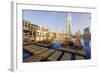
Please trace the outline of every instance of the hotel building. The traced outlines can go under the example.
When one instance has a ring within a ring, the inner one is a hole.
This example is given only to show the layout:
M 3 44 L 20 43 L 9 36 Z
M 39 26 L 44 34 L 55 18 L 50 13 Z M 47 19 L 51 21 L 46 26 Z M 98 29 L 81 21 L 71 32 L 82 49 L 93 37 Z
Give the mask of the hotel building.
M 54 38 L 56 36 L 53 36 L 57 33 L 51 32 L 50 33 L 49 29 L 39 26 L 35 24 L 32 24 L 31 22 L 24 20 L 23 21 L 22 25 L 23 23 L 23 44 L 29 44 L 34 42 L 46 40 L 51 38 L 52 36 Z

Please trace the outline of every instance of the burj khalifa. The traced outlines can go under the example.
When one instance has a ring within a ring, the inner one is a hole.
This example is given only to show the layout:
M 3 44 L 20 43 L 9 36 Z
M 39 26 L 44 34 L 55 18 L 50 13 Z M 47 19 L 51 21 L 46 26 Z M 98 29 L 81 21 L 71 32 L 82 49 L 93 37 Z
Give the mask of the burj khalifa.
M 66 35 L 68 36 L 72 36 L 72 20 L 71 13 L 68 13 L 67 19 L 66 30 Z

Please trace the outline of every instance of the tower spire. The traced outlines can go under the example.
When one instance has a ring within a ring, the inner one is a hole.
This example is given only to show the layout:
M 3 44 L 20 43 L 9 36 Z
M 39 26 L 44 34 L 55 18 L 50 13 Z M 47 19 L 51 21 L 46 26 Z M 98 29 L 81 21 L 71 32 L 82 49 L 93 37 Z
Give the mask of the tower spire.
M 72 34 L 72 22 L 71 13 L 69 13 L 68 12 L 67 22 L 66 26 L 67 24 L 67 28 L 66 32 L 68 36 L 71 36 Z

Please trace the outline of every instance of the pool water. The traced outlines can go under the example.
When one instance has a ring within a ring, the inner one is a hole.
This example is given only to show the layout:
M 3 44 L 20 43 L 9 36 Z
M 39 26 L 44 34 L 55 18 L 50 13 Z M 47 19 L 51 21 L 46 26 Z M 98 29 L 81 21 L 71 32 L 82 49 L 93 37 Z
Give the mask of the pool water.
M 52 45 L 48 46 L 50 48 L 55 50 L 59 48 L 59 46 L 60 48 L 63 43 L 63 41 L 59 40 L 57 41 L 55 41 Z
M 91 41 L 88 39 L 82 39 L 81 42 L 84 47 L 84 50 L 86 54 L 85 57 L 85 59 L 91 59 Z
M 32 55 L 33 54 L 25 50 L 23 50 L 23 59 L 24 59 Z

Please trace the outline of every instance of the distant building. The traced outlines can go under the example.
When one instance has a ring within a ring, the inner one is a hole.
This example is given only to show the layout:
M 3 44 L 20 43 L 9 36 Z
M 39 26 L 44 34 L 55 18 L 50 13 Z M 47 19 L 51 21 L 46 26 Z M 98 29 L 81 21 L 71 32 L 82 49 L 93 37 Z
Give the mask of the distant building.
M 81 33 L 79 29 L 75 34 L 76 37 L 81 37 Z
M 72 21 L 71 14 L 69 12 L 67 19 L 67 23 L 66 26 L 67 24 L 66 31 L 66 36 L 72 36 Z
M 57 34 L 57 40 L 64 40 L 66 36 L 66 34 L 63 30 L 61 33 Z
M 84 38 L 88 38 L 91 39 L 91 34 L 89 30 L 89 27 L 88 27 L 84 29 L 84 32 L 83 36 Z
M 47 34 L 49 33 L 48 29 L 47 29 L 43 27 L 38 26 L 38 29 L 36 35 L 36 41 L 41 41 L 47 39 L 48 39 L 49 35 Z
M 84 29 L 84 35 L 90 34 L 89 33 L 89 27 L 88 27 Z

